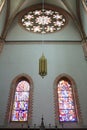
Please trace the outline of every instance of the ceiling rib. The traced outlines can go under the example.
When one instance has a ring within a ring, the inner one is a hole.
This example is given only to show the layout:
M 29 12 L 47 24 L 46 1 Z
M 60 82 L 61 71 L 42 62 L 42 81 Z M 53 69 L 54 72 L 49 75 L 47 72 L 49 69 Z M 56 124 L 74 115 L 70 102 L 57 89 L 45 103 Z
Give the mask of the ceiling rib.
M 77 14 L 81 28 L 83 35 L 83 39 L 81 39 L 85 41 L 86 39 L 86 34 L 83 26 L 83 22 L 81 16 L 80 3 L 80 1 L 78 0 L 76 0 L 76 4 L 77 8 L 76 7 L 77 11 Z
M 76 17 L 72 10 L 69 6 L 68 2 L 65 0 L 61 0 L 61 1 L 64 5 L 70 12 L 70 15 L 72 19 L 79 31 L 81 37 L 83 40 L 84 35 L 83 37 L 83 33 L 81 27 L 81 26 L 78 19 Z
M 10 0 L 8 0 L 7 3 L 6 13 L 4 26 L 1 34 L 1 37 L 4 41 L 4 37 L 3 36 L 6 29 L 7 23 L 9 18 L 10 12 Z
M 23 4 L 24 4 L 25 0 L 24 0 L 20 1 L 20 2 L 11 16 L 10 18 L 9 16 L 8 20 L 6 17 L 5 22 L 5 23 L 2 35 L 3 40 L 4 39 L 6 39 L 7 34 L 10 27 L 18 12 L 18 11 Z M 11 2 L 12 1 L 8 0 L 7 3 L 10 1 L 11 4 Z M 8 8 L 10 7 L 8 5 L 7 10 L 9 10 Z M 6 16 L 7 18 L 8 13 Z M 6 21 L 7 19 L 7 23 Z M 8 11 L 8 12 L 9 12 L 10 11 Z

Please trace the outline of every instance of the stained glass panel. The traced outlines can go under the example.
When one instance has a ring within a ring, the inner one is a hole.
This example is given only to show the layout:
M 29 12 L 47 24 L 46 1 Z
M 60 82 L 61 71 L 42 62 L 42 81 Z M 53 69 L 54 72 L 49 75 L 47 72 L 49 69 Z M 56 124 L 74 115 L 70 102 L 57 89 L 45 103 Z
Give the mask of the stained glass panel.
M 58 101 L 59 105 L 58 103 L 59 109 L 59 121 L 62 122 L 73 121 L 71 122 L 76 121 L 77 121 L 77 118 L 75 110 L 75 105 L 73 95 L 72 87 L 70 81 L 62 80 L 60 80 L 58 84 Z
M 28 82 L 26 81 L 23 81 L 19 82 L 17 86 L 16 91 L 29 91 L 30 87 Z
M 62 110 L 61 109 L 59 110 L 60 116 L 59 114 L 59 119 L 61 122 L 63 121 L 67 122 L 65 121 L 77 121 L 76 116 L 75 110 L 66 110 L 68 109 Z
M 74 109 L 74 104 L 72 98 L 59 98 L 59 108 L 62 109 Z
M 27 121 L 28 111 L 29 102 L 28 104 L 29 98 L 29 92 L 30 86 L 28 82 L 24 80 L 22 81 L 20 81 L 17 85 L 15 93 L 13 106 L 12 115 L 12 119 L 10 120 L 15 121 Z
M 70 91 L 58 91 L 58 97 L 61 97 L 59 98 L 64 97 L 72 97 L 72 92 Z
M 28 102 L 14 102 L 14 104 L 13 109 L 16 110 L 28 110 Z
M 27 121 L 27 117 L 28 113 L 27 111 L 20 111 L 22 110 L 18 111 L 13 110 L 12 115 L 12 121 Z
M 72 89 L 69 83 L 68 85 L 67 83 L 63 81 L 64 82 L 59 82 L 58 87 L 58 91 L 66 91 L 64 90 L 68 91 L 72 91 L 70 90 Z
M 18 121 L 19 119 L 18 120 L 19 116 L 19 111 L 17 111 L 13 110 L 12 113 L 12 121 Z
M 15 101 L 28 101 L 29 93 L 27 92 L 15 92 Z

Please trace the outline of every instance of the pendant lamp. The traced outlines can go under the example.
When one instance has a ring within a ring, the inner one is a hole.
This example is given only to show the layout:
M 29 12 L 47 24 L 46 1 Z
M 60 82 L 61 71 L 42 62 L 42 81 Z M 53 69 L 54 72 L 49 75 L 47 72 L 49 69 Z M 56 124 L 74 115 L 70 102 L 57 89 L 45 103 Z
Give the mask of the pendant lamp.
M 39 60 L 39 75 L 43 78 L 45 78 L 43 77 L 47 75 L 47 60 L 42 52 L 42 55 Z

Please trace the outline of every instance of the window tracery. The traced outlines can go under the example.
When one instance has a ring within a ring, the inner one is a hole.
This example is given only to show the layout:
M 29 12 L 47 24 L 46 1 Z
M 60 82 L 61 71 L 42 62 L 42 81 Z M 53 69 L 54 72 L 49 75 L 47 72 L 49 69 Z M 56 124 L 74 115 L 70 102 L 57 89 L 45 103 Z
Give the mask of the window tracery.
M 44 5 L 44 9 L 42 9 L 42 5 L 40 4 L 32 6 L 31 7 L 21 12 L 20 12 L 19 16 L 18 20 L 19 18 L 19 23 L 27 30 L 32 32 L 41 33 L 50 33 L 61 30 L 67 23 L 68 21 L 68 14 L 62 9 L 52 5 L 53 6 L 46 4 Z M 43 28 L 44 25 L 44 30 Z

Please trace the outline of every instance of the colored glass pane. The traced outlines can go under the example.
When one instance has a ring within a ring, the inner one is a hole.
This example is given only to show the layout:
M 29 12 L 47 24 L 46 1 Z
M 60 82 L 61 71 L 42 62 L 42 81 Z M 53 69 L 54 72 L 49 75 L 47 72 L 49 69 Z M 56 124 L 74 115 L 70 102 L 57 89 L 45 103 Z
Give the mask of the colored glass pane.
M 28 82 L 26 81 L 23 81 L 19 82 L 16 88 L 16 91 L 29 91 L 30 87 Z
M 51 7 L 51 5 L 47 6 L 49 5 L 47 4 L 44 5 L 44 9 L 42 9 L 42 5 L 40 4 L 36 5 L 35 5 L 29 8 L 28 7 L 26 11 L 26 9 L 19 13 L 19 25 L 20 23 L 23 27 L 24 28 L 30 32 L 39 33 L 50 33 L 61 30 L 68 22 L 68 15 L 66 11 L 65 13 L 65 10 L 55 7 L 57 6 L 52 7 L 54 6 Z M 43 27 L 44 25 L 44 29 Z
M 58 85 L 58 91 L 71 91 L 72 87 L 71 89 L 71 86 L 67 81 L 63 80 L 59 82 Z
M 58 91 L 58 97 L 61 97 L 59 98 L 64 97 L 72 97 L 72 92 L 70 91 Z
M 62 109 L 74 109 L 74 104 L 72 98 L 59 98 L 59 108 Z
M 28 102 L 14 102 L 14 107 L 13 105 L 14 110 L 28 110 Z
M 22 16 L 21 20 L 23 27 L 24 27 L 29 31 L 37 32 L 42 33 L 46 33 L 50 32 L 51 33 L 55 31 L 61 30 L 64 25 L 66 24 L 66 20 L 65 16 L 61 14 L 57 11 L 50 10 L 44 9 L 44 11 L 40 10 L 31 11 L 27 13 L 23 16 Z M 43 30 L 42 26 L 45 26 L 44 31 Z
M 73 121 L 77 121 L 77 119 L 75 109 L 75 105 L 73 95 L 72 87 L 70 81 L 62 80 L 60 80 L 58 84 L 58 100 L 59 106 L 58 104 L 59 108 L 59 121 L 62 122 Z
M 22 81 L 20 81 L 17 85 L 15 93 L 13 106 L 12 115 L 12 119 L 10 120 L 15 121 L 27 121 L 28 112 L 28 108 L 29 104 L 28 105 L 29 97 L 29 91 L 30 87 L 28 82 L 24 80 Z
M 12 113 L 12 121 L 27 121 L 27 116 L 28 112 L 26 111 L 20 111 L 22 110 L 18 111 L 13 110 Z
M 16 92 L 15 95 L 15 101 L 28 101 L 29 93 L 27 92 Z
M 71 122 L 76 121 L 77 121 L 75 111 L 73 110 L 69 110 L 65 109 L 67 110 L 61 110 L 60 108 L 59 113 L 60 113 L 59 118 L 60 122 L 62 122 L 66 121 L 64 122 L 69 121 L 73 121 Z

